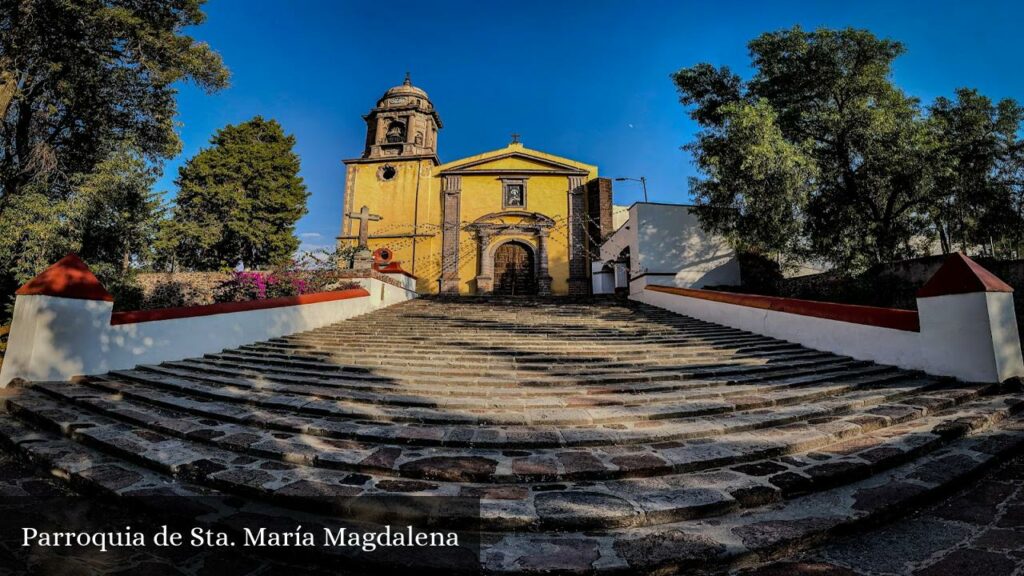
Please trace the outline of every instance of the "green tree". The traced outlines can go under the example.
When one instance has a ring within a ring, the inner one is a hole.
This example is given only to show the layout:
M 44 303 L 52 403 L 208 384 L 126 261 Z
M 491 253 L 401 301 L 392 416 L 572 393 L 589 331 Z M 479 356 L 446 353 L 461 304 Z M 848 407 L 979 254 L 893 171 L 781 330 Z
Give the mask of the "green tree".
M 929 209 L 935 193 L 931 156 L 937 143 L 925 126 L 918 102 L 902 93 L 890 80 L 891 62 L 905 50 L 900 43 L 876 37 L 868 31 L 851 29 L 806 31 L 796 28 L 761 35 L 749 44 L 754 76 L 746 83 L 727 68 L 703 64 L 681 70 L 673 76 L 682 104 L 693 107 L 690 115 L 706 129 L 689 148 L 698 157 L 720 154 L 716 138 L 737 108 L 729 105 L 741 102 L 754 107 L 767 106 L 774 112 L 773 121 L 783 139 L 795 148 L 776 147 L 779 154 L 791 156 L 797 148 L 810 159 L 814 176 L 810 186 L 800 178 L 789 185 L 762 187 L 758 194 L 774 197 L 763 202 L 780 205 L 800 197 L 804 243 L 810 253 L 848 270 L 915 254 L 918 249 L 913 242 L 930 229 Z M 726 184 L 721 173 L 705 173 L 708 181 Z M 713 197 L 698 194 L 698 203 L 709 203 Z M 751 155 L 764 149 L 748 148 Z
M 802 245 L 804 212 L 817 176 L 816 168 L 807 146 L 794 144 L 784 138 L 778 126 L 775 111 L 762 99 L 752 104 L 740 101 L 723 104 L 715 112 L 720 121 L 699 136 L 699 143 L 688 147 L 694 155 L 697 166 L 708 177 L 701 179 L 691 178 L 691 188 L 702 208 L 697 212 L 706 226 L 726 236 L 738 250 L 789 260 L 806 252 L 806 247 Z
M 161 247 L 172 255 L 178 265 L 191 269 L 210 270 L 234 267 L 240 262 L 249 267 L 277 264 L 291 257 L 300 244 L 294 232 L 296 222 L 306 211 L 307 190 L 299 173 L 300 160 L 293 150 L 295 138 L 285 134 L 278 122 L 257 117 L 237 125 L 230 125 L 218 131 L 211 140 L 211 147 L 204 149 L 181 168 L 176 183 L 179 188 L 173 216 L 162 234 Z
M 69 252 L 76 252 L 86 261 L 122 307 L 131 303 L 123 300 L 133 289 L 132 263 L 143 264 L 151 260 L 153 243 L 163 212 L 158 194 L 151 191 L 158 171 L 146 162 L 138 150 L 124 143 L 116 143 L 91 174 L 74 176 L 69 184 L 72 193 L 65 199 L 57 199 L 31 189 L 13 198 L 4 217 L 0 219 L 0 267 L 7 271 L 12 284 L 23 283 Z
M 181 150 L 174 127 L 176 84 L 189 81 L 210 92 L 227 86 L 228 74 L 217 54 L 182 31 L 203 21 L 202 0 L 11 0 L 0 3 L 0 294 L 11 295 L 15 288 L 69 251 L 83 249 L 81 228 L 84 209 L 95 204 L 76 196 L 98 164 L 105 162 L 112 150 L 128 142 L 147 163 L 155 165 Z M 89 265 L 120 270 L 124 259 L 123 250 L 98 250 Z
M 190 81 L 207 90 L 217 90 L 227 85 L 228 75 L 219 56 L 207 46 L 182 33 L 184 28 L 203 22 L 202 0 L 11 0 L 0 3 L 0 218 L 16 196 L 29 190 L 30 184 L 41 184 L 32 190 L 54 197 L 69 194 L 73 175 L 88 173 L 105 155 L 108 142 L 129 139 L 148 160 L 168 158 L 179 152 L 180 144 L 174 129 L 176 82 Z
M 956 247 L 962 250 L 979 245 L 991 246 L 1005 255 L 1021 243 L 1021 224 L 1022 220 L 1018 178 L 1022 144 L 1017 135 L 1018 129 L 1024 118 L 1024 111 L 1018 103 L 1008 98 L 995 103 L 975 90 L 963 88 L 957 90 L 955 99 L 940 97 L 929 107 L 931 127 L 940 143 L 934 159 L 937 170 L 936 184 L 939 191 L 939 199 L 932 210 L 937 225 L 943 232 L 943 248 L 948 251 Z M 997 247 L 994 238 L 1003 240 Z
M 80 239 L 79 254 L 85 261 L 95 263 L 97 273 L 123 276 L 129 274 L 132 264 L 144 264 L 152 261 L 154 244 L 163 215 L 160 195 L 152 190 L 159 172 L 148 164 L 137 149 L 121 143 L 92 172 L 77 179 L 72 221 Z

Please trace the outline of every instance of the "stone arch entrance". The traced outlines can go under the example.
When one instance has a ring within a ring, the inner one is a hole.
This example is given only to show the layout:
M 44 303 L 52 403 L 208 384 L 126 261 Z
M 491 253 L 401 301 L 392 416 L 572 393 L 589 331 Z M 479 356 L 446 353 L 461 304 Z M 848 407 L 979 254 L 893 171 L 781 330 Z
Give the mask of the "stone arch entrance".
M 507 210 L 502 212 L 485 215 L 465 227 L 465 231 L 476 233 L 479 271 L 476 277 L 476 293 L 505 293 L 550 295 L 552 281 L 548 266 L 548 245 L 550 233 L 555 224 L 554 220 L 542 214 L 518 210 Z M 502 271 L 496 270 L 497 265 L 502 267 Z M 514 244 L 505 248 L 506 244 Z
M 512 240 L 500 244 L 494 251 L 494 279 L 493 290 L 494 294 L 517 295 L 532 295 L 537 293 L 536 260 L 531 247 L 523 242 Z

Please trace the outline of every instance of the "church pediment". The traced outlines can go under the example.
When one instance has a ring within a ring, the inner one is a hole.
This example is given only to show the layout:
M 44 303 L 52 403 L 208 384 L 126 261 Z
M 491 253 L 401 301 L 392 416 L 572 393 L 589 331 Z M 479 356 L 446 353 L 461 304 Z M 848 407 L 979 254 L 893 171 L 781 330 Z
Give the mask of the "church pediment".
M 447 163 L 439 168 L 439 174 L 458 174 L 462 175 L 483 174 L 535 174 L 558 175 L 575 175 L 586 176 L 593 170 L 591 166 L 563 158 L 513 145 L 503 149 Z

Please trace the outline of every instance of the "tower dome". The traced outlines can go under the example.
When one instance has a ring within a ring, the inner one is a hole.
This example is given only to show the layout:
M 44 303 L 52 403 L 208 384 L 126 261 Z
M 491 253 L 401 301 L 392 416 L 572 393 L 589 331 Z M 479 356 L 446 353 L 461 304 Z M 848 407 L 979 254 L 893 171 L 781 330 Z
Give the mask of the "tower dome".
M 407 71 L 404 82 L 400 85 L 390 88 L 383 94 L 382 101 L 386 101 L 393 97 L 411 96 L 421 98 L 429 103 L 429 98 L 426 92 L 420 88 L 412 85 L 410 75 Z
M 436 156 L 436 144 L 437 132 L 443 125 L 426 92 L 412 84 L 410 76 L 407 72 L 404 82 L 387 90 L 378 101 L 376 105 L 365 118 L 367 125 L 367 139 L 363 159 L 410 157 Z

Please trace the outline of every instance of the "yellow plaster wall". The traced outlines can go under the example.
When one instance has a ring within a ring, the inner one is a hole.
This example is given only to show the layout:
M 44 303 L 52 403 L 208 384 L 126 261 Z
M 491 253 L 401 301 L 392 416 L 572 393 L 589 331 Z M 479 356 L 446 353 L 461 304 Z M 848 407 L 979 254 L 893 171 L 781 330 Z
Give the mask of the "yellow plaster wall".
M 437 293 L 440 273 L 442 240 L 441 231 L 442 222 L 441 173 L 449 169 L 467 170 L 462 174 L 460 219 L 463 226 L 485 215 L 502 212 L 502 177 L 521 177 L 504 171 L 525 170 L 526 184 L 526 211 L 540 213 L 556 221 L 548 240 L 549 265 L 553 293 L 560 294 L 568 293 L 568 197 L 569 177 L 564 174 L 544 174 L 536 171 L 564 171 L 567 166 L 588 172 L 584 181 L 597 177 L 597 167 L 525 148 L 517 143 L 505 148 L 436 166 L 429 160 L 394 160 L 371 163 L 354 163 L 349 165 L 348 175 L 354 181 L 345 188 L 353 198 L 345 203 L 354 213 L 366 204 L 372 213 L 383 216 L 381 222 L 370 222 L 368 234 L 411 233 L 415 207 L 419 205 L 419 231 L 434 236 L 415 240 L 415 259 L 412 239 L 370 239 L 370 250 L 386 246 L 392 249 L 405 270 L 418 276 L 417 290 L 428 293 Z M 459 258 L 460 294 L 475 292 L 475 279 L 479 270 L 477 239 L 475 233 L 463 231 L 460 235 Z M 377 179 L 377 170 L 387 163 L 399 171 L 391 182 Z M 537 250 L 536 239 L 532 236 L 509 235 L 495 238 L 492 245 L 519 238 Z M 358 220 L 345 218 L 343 229 L 345 235 L 358 235 Z M 527 158 L 507 154 L 526 154 Z M 354 239 L 341 244 L 355 244 Z
M 426 292 L 437 292 L 436 278 L 439 274 L 441 209 L 438 182 L 434 175 L 435 166 L 432 160 L 393 160 L 379 162 L 350 164 L 347 172 L 354 182 L 346 188 L 352 196 L 351 202 L 345 201 L 352 212 L 358 212 L 363 205 L 369 206 L 371 214 L 381 215 L 383 220 L 368 223 L 369 236 L 380 234 L 413 234 L 415 221 L 419 233 L 434 235 L 428 238 L 401 238 L 369 239 L 368 246 L 371 251 L 386 246 L 394 251 L 396 260 L 402 262 L 403 268 L 419 277 L 417 289 Z M 377 171 L 386 164 L 397 169 L 396 177 L 386 182 L 377 178 Z M 344 217 L 343 235 L 358 235 L 359 220 Z M 357 244 L 357 240 L 341 240 L 341 246 Z M 418 208 L 418 222 L 415 217 Z

